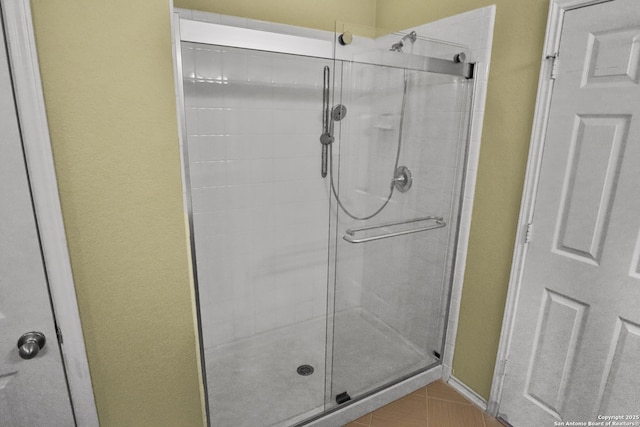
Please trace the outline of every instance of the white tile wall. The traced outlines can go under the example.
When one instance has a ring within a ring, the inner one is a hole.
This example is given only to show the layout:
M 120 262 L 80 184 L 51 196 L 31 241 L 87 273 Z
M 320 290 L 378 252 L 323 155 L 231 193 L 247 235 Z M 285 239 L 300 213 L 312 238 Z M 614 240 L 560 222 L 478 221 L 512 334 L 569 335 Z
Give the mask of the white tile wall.
M 444 327 L 451 260 L 445 257 L 447 249 L 454 242 L 445 230 L 431 231 L 427 236 L 415 235 L 368 246 L 364 253 L 363 308 L 400 332 L 418 348 L 424 351 L 441 350 L 442 331 Z M 420 96 L 410 97 L 406 107 L 404 146 L 401 164 L 407 164 L 413 172 L 415 189 L 404 195 L 398 196 L 398 204 L 385 211 L 380 220 L 388 218 L 393 219 L 422 215 L 442 215 L 453 227 L 459 204 L 459 192 L 454 188 L 461 166 L 459 149 L 467 138 L 467 128 L 461 125 L 465 120 L 462 91 L 471 91 L 471 83 L 461 84 L 447 83 L 448 77 L 437 78 L 431 75 L 412 90 L 419 90 Z M 494 7 L 489 7 L 403 31 L 416 30 L 420 39 L 414 44 L 406 44 L 405 52 L 451 59 L 454 54 L 462 51 L 466 53 L 469 61 L 477 62 L 476 86 L 466 174 L 465 191 L 461 215 L 456 270 L 454 277 L 446 349 L 445 364 L 450 371 L 461 294 L 478 160 L 493 28 Z M 363 176 L 382 175 L 383 157 L 371 152 L 367 170 Z M 381 49 L 397 41 L 398 34 L 380 38 L 376 43 Z M 447 45 L 424 39 L 447 40 Z M 395 125 L 392 120 L 385 120 L 389 128 Z M 400 89 L 401 82 L 395 85 Z
M 366 247 L 364 257 L 363 308 L 400 333 L 424 354 L 430 354 L 432 350 L 441 351 L 442 328 L 438 321 L 443 314 L 442 298 L 448 287 L 445 272 L 447 250 L 457 217 L 457 206 L 453 189 L 462 146 L 466 140 L 466 134 L 461 135 L 460 128 L 465 129 L 462 98 L 465 91 L 460 87 L 466 84 L 458 79 L 419 72 L 411 72 L 408 82 L 409 86 L 405 109 L 403 143 L 400 164 L 410 168 L 414 181 L 413 187 L 407 194 L 395 193 L 394 199 L 397 203 L 388 208 L 377 222 L 406 219 L 432 215 L 443 216 L 448 224 L 447 228 L 386 240 Z M 394 159 L 392 154 L 382 161 L 377 157 L 369 159 L 368 176 L 382 175 Z M 395 81 L 395 92 L 403 93 L 403 77 Z
M 320 176 L 320 149 L 322 68 L 328 61 L 301 57 L 295 62 L 285 55 L 263 53 L 185 43 L 182 47 L 189 162 L 199 287 L 203 317 L 204 347 L 208 348 L 325 314 L 326 307 L 329 200 L 326 182 Z

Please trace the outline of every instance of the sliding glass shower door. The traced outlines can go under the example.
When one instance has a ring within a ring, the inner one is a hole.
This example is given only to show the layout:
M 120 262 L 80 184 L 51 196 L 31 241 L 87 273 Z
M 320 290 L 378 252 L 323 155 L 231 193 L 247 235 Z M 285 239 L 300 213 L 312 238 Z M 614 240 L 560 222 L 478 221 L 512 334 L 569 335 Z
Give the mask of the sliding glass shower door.
M 187 159 L 197 283 L 204 359 L 211 423 L 215 426 L 267 426 L 304 419 L 324 410 L 325 380 L 328 245 L 330 200 L 327 183 L 321 176 L 320 136 L 324 67 L 332 65 L 331 60 L 184 42 L 182 48 L 184 92 L 187 132 Z
M 443 353 L 444 338 L 466 149 L 472 81 L 460 76 L 428 72 L 419 61 L 400 67 L 396 57 L 413 55 L 387 51 L 373 55 L 354 56 L 351 61 L 340 61 L 341 91 L 335 93 L 347 114 L 335 123 L 337 137 L 333 148 L 337 203 L 333 205 L 332 221 L 335 274 L 330 289 L 334 304 L 329 333 L 332 346 L 327 404 L 336 405 L 375 390 L 438 363 Z

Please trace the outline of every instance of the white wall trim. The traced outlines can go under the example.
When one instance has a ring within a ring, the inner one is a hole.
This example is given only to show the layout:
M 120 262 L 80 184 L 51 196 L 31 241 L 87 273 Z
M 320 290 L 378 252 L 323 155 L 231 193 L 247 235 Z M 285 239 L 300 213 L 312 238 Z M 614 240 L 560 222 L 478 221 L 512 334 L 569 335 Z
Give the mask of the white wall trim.
M 569 10 L 605 2 L 612 0 L 550 0 L 545 42 L 541 62 L 542 62 L 539 80 L 536 105 L 531 136 L 529 153 L 518 225 L 502 328 L 487 412 L 494 417 L 498 414 L 515 319 L 516 309 L 527 253 L 527 246 L 525 239 L 528 224 L 532 222 L 544 145 L 544 139 L 547 127 L 551 102 L 551 97 L 554 85 L 554 80 L 550 78 L 552 63 L 550 59 L 559 49 L 564 13 Z
M 464 397 L 471 402 L 476 406 L 483 411 L 487 411 L 487 401 L 478 394 L 454 376 L 449 377 L 448 384 Z
M 470 61 L 476 62 L 476 73 L 472 101 L 472 118 L 469 131 L 469 144 L 467 157 L 463 198 L 461 206 L 461 212 L 455 264 L 449 302 L 447 323 L 443 361 L 443 380 L 448 382 L 453 373 L 453 362 L 455 350 L 467 257 L 478 167 L 483 128 L 485 107 L 495 20 L 496 6 L 492 5 L 430 23 L 435 25 L 439 23 L 454 20 L 453 28 L 461 25 L 459 20 L 480 12 L 482 16 L 482 34 L 475 34 L 476 40 L 470 40 L 469 36 L 453 39 L 456 43 L 469 46 L 470 50 Z
M 62 332 L 64 342 L 61 346 L 72 400 L 78 426 L 99 426 L 79 313 L 60 203 L 43 96 L 29 0 L 0 0 L 1 2 L 16 101 L 32 195 L 55 317 Z

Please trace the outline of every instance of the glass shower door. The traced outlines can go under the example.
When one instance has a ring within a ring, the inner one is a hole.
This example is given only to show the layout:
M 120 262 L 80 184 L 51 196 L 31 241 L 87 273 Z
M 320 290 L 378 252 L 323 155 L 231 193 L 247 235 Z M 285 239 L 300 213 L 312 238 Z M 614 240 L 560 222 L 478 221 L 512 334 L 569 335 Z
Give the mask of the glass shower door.
M 210 419 L 213 426 L 245 426 L 290 425 L 324 411 L 325 381 L 329 193 L 326 182 L 320 175 L 320 132 L 324 66 L 331 65 L 332 60 L 195 43 L 182 43 L 182 49 L 187 141 L 186 154 L 188 194 L 191 198 L 191 222 L 202 339 L 202 353 L 206 379 Z
M 332 205 L 333 257 L 334 271 L 332 320 L 327 324 L 332 347 L 327 404 L 336 405 L 394 382 L 439 362 L 443 351 L 443 341 L 458 218 L 472 83 L 461 77 L 427 72 L 398 57 L 402 52 L 379 51 L 374 55 L 361 55 L 353 60 L 340 61 L 342 87 L 338 99 L 348 113 L 336 124 L 333 163 L 338 204 Z

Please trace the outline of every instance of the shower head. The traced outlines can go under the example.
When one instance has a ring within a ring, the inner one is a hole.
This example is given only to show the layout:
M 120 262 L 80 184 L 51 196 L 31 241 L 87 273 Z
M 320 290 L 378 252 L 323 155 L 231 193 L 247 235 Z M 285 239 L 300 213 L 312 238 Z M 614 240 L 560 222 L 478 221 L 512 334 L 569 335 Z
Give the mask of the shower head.
M 411 32 L 402 37 L 398 42 L 393 44 L 390 49 L 390 51 L 401 52 L 405 41 L 408 40 L 413 43 L 417 40 L 417 35 L 416 31 L 411 31 Z
M 399 42 L 393 44 L 390 49 L 390 51 L 401 52 L 402 52 L 402 48 L 404 45 L 405 44 L 401 41 L 397 41 Z

